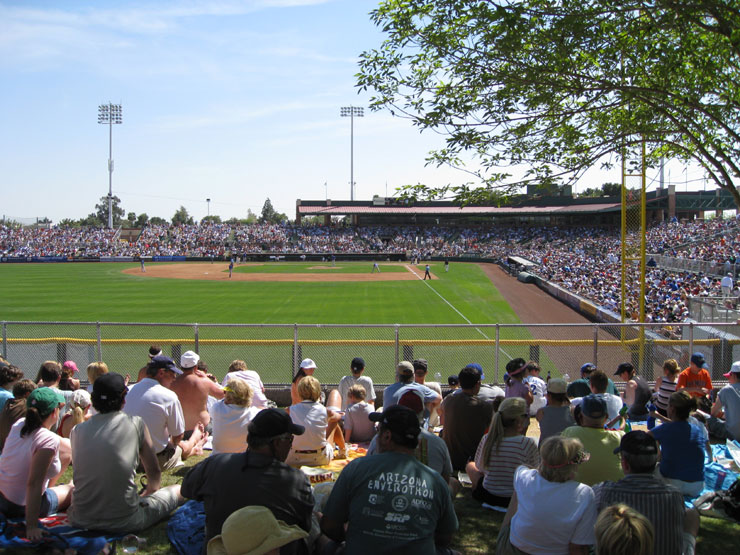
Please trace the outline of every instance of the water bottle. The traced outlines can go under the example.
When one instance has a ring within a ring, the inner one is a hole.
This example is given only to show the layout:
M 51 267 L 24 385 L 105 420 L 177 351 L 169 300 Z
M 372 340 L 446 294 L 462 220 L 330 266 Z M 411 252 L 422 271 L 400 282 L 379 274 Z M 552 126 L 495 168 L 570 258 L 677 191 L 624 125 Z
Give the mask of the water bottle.
M 140 538 L 134 534 L 128 534 L 122 538 L 121 543 L 123 553 L 135 553 L 139 550 L 144 550 L 146 546 L 146 538 Z
M 442 380 L 442 376 L 440 372 L 435 372 L 434 377 L 437 382 L 441 382 Z
M 546 378 L 546 383 L 548 383 L 548 385 L 551 378 L 551 373 L 549 369 Z
M 652 430 L 655 426 L 656 425 L 656 421 L 655 417 L 649 415 L 647 419 L 647 426 L 648 430 Z M 650 412 L 655 412 L 657 408 L 653 403 L 649 403 L 647 407 Z

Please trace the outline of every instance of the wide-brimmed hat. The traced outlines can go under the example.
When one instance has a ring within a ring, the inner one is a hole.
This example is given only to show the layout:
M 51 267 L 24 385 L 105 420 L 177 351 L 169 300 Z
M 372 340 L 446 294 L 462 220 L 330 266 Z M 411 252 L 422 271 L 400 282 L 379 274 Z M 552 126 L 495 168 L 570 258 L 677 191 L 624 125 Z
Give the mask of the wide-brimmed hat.
M 207 544 L 207 555 L 262 555 L 297 540 L 308 537 L 308 533 L 296 525 L 289 525 L 282 521 L 276 519 L 272 512 L 266 507 L 257 505 L 244 507 L 232 513 L 223 523 L 221 534 L 214 537 Z

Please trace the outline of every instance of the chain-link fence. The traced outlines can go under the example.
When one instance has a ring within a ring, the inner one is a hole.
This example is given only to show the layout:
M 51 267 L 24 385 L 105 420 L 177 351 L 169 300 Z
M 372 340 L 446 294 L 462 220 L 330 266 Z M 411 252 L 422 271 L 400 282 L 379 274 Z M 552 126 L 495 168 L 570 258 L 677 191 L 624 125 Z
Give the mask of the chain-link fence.
M 687 367 L 690 354 L 697 351 L 704 352 L 714 379 L 720 380 L 734 360 L 740 359 L 740 327 L 735 323 L 665 324 L 526 324 L 470 325 L 307 325 L 90 323 L 62 322 L 2 322 L 2 355 L 33 378 L 44 360 L 74 360 L 81 369 L 93 361 L 104 360 L 112 371 L 136 377 L 140 368 L 148 362 L 147 352 L 151 344 L 159 345 L 164 353 L 177 361 L 185 350 L 196 350 L 216 376 L 222 378 L 233 360 L 240 359 L 259 372 L 266 384 L 288 384 L 302 358 L 314 358 L 319 368 L 317 375 L 324 384 L 335 384 L 348 373 L 351 359 L 359 355 L 366 360 L 366 373 L 377 384 L 393 383 L 395 365 L 401 360 L 428 359 L 430 379 L 445 381 L 467 364 L 476 362 L 482 365 L 488 383 L 501 383 L 507 361 L 517 357 L 539 362 L 544 375 L 577 377 L 581 364 L 591 362 L 610 374 L 620 362 L 631 361 L 642 376 L 651 381 L 662 374 L 662 362 L 668 358 L 675 358 L 682 368 Z

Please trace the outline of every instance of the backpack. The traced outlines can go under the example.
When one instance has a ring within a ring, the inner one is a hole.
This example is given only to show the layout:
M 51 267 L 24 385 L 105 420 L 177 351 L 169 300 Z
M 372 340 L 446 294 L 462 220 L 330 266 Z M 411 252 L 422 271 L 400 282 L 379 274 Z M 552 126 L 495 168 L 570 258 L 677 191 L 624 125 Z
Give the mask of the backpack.
M 730 487 L 729 489 L 706 493 L 694 501 L 694 505 L 702 515 L 730 519 L 740 523 L 740 479 L 737 479 Z

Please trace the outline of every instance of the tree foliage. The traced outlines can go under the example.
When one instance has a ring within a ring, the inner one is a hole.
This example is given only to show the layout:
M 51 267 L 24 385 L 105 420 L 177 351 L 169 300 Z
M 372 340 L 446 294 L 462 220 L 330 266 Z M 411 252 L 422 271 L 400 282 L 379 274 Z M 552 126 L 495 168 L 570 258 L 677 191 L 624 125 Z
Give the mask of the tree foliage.
M 221 217 L 217 215 L 209 215 L 201 219 L 201 224 L 206 224 L 210 223 L 219 224 L 221 223 Z
M 644 140 L 651 167 L 662 157 L 697 162 L 719 187 L 729 190 L 740 207 L 740 195 L 736 188 L 740 173 L 740 5 L 734 0 L 454 0 L 385 0 L 370 15 L 387 36 L 379 48 L 362 53 L 357 86 L 372 91 L 371 108 L 406 117 L 423 130 L 432 129 L 445 135 L 445 147 L 430 153 L 429 163 L 461 167 L 464 157 L 473 154 L 481 169 L 469 170 L 476 179 L 465 185 L 433 189 L 421 184 L 404 187 L 405 195 L 431 198 L 455 197 L 463 202 L 487 201 L 525 183 L 573 182 L 595 164 L 609 166 L 619 159 L 635 160 Z M 510 165 L 528 167 L 523 179 L 512 179 Z
M 275 223 L 275 224 L 284 222 L 289 219 L 285 214 L 279 213 L 275 210 L 269 198 L 267 198 L 263 206 L 261 214 L 259 218 L 259 223 Z
M 100 198 L 99 203 L 95 205 L 95 214 L 90 214 L 86 220 L 88 222 L 81 225 L 107 226 L 108 218 L 108 197 L 107 195 Z M 114 195 L 112 199 L 113 225 L 117 226 L 121 224 L 123 219 L 126 214 L 124 209 L 121 206 L 121 199 Z M 91 221 L 91 215 L 95 219 Z
M 194 222 L 193 218 L 190 216 L 187 210 L 184 206 L 181 206 L 175 213 L 172 218 L 172 224 L 177 225 L 179 224 L 184 225 L 192 225 Z

